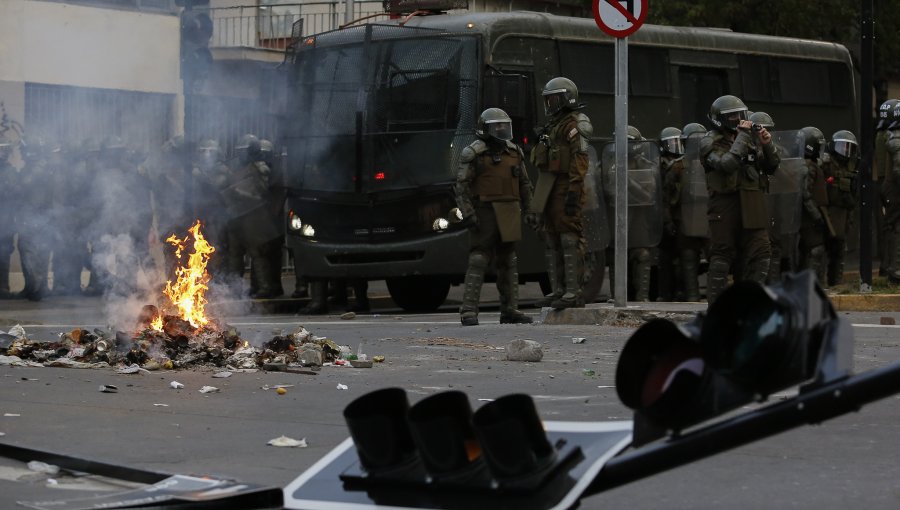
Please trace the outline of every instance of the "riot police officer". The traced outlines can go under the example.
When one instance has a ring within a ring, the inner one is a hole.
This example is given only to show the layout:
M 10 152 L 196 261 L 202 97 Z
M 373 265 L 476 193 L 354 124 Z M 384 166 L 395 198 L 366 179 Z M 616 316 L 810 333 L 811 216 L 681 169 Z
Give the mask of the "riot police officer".
M 889 99 L 878 106 L 878 121 L 875 125 L 875 151 L 872 155 L 872 182 L 879 183 L 878 190 L 878 197 L 882 207 L 875 207 L 875 223 L 878 228 L 878 244 L 880 261 L 878 272 L 881 276 L 887 276 L 888 270 L 892 265 L 891 261 L 894 253 L 894 237 L 891 226 L 885 217 L 890 201 L 889 195 L 894 193 L 894 179 L 888 180 L 888 176 L 891 172 L 891 156 L 887 149 L 887 142 L 890 137 L 889 129 L 894 120 L 894 107 L 900 104 L 900 99 Z
M 478 325 L 478 307 L 484 276 L 492 258 L 496 260 L 497 286 L 500 296 L 500 323 L 531 323 L 532 319 L 518 310 L 518 281 L 516 244 L 521 238 L 521 215 L 531 206 L 532 188 L 525 168 L 523 151 L 512 141 L 512 122 L 506 112 L 498 108 L 488 108 L 480 115 L 476 127 L 477 140 L 462 150 L 460 157 L 460 165 L 454 190 L 458 207 L 465 221 L 469 222 L 470 247 L 460 319 L 463 326 Z
M 834 230 L 828 214 L 828 197 L 825 179 L 819 160 L 821 151 L 824 141 L 824 136 L 820 130 L 814 127 L 804 127 L 798 132 L 804 148 L 804 156 L 806 165 L 805 184 L 803 188 L 803 208 L 799 241 L 800 269 L 812 269 L 822 285 L 826 285 L 826 255 L 824 243 L 827 236 L 834 236 Z
M 211 257 L 207 268 L 216 280 L 224 274 L 227 258 L 223 255 L 227 254 L 227 235 L 226 224 L 227 212 L 226 203 L 222 194 L 228 182 L 230 171 L 223 161 L 221 146 L 217 140 L 211 139 L 203 139 L 197 145 L 194 156 L 193 174 L 194 206 L 196 217 L 202 221 L 204 235 L 208 241 L 216 250 L 218 256 Z
M 827 192 L 828 206 L 827 213 L 834 231 L 824 240 L 828 259 L 827 268 L 827 282 L 829 286 L 837 285 L 843 281 L 844 255 L 846 248 L 846 242 L 857 200 L 857 168 L 858 144 L 855 135 L 847 130 L 840 130 L 833 134 L 822 157 L 822 166 Z
M 662 211 L 664 221 L 663 236 L 659 246 L 658 255 L 658 301 L 672 301 L 676 294 L 676 288 L 682 286 L 676 282 L 677 239 L 678 233 L 675 218 L 680 216 L 678 209 L 680 188 L 677 184 L 684 172 L 684 148 L 681 129 L 674 127 L 666 127 L 659 133 L 660 159 L 660 174 L 664 187 L 664 200 Z
M 885 229 L 887 233 L 888 257 L 887 276 L 892 283 L 900 283 L 900 101 L 895 100 L 886 107 L 883 104 L 881 113 L 885 113 L 879 124 L 882 130 L 876 140 L 876 166 L 885 174 L 885 179 L 882 189 L 882 199 L 885 210 Z
M 21 195 L 21 205 L 16 216 L 16 229 L 18 233 L 18 246 L 25 285 L 19 296 L 32 301 L 40 301 L 48 292 L 47 283 L 51 242 L 53 238 L 48 212 L 54 208 L 51 194 L 47 192 L 47 186 L 52 181 L 48 166 L 47 157 L 53 144 L 40 135 L 23 138 L 20 143 L 20 151 L 24 164 L 20 174 L 19 191 Z
M 83 208 L 82 199 L 85 187 L 84 179 L 78 172 L 80 165 L 80 145 L 69 143 L 57 150 L 52 150 L 48 161 L 51 174 L 49 190 L 53 205 L 51 216 L 54 229 L 52 241 L 53 288 L 52 293 L 57 296 L 67 296 L 80 294 L 82 269 L 85 257 L 86 245 L 80 231 L 78 221 L 79 209 Z
M 17 197 L 16 185 L 17 181 L 17 170 L 9 163 L 14 149 L 13 142 L 6 135 L 0 134 L 0 299 L 6 299 L 11 297 L 9 285 L 10 257 L 14 249 L 14 236 L 15 232 L 14 221 L 16 209 L 15 204 Z
M 546 244 L 545 256 L 552 292 L 538 303 L 542 306 L 550 305 L 555 308 L 584 307 L 582 290 L 585 241 L 583 237 L 582 210 L 585 201 L 584 180 L 589 166 L 588 142 L 593 130 L 589 118 L 578 110 L 583 106 L 578 103 L 578 89 L 572 81 L 563 77 L 556 77 L 547 82 L 542 91 L 542 96 L 546 115 L 550 119 L 544 127 L 539 141 L 530 154 L 531 162 L 540 170 L 531 212 L 542 215 L 543 232 Z
M 699 158 L 699 146 L 708 129 L 698 123 L 687 123 L 681 131 L 681 141 L 684 153 L 679 163 L 672 166 L 666 176 L 665 186 L 676 235 L 676 245 L 678 265 L 680 275 L 679 284 L 685 301 L 695 302 L 700 300 L 699 273 L 700 263 L 709 243 L 708 196 L 705 171 Z
M 769 132 L 763 127 L 753 130 L 746 105 L 736 96 L 726 95 L 718 98 L 712 103 L 708 117 L 714 127 L 701 141 L 700 157 L 707 174 L 707 183 L 709 192 L 710 258 L 707 299 L 712 304 L 727 284 L 727 277 L 737 256 L 741 254 L 743 273 L 734 277 L 764 283 L 768 273 L 770 251 L 767 229 L 769 219 L 760 176 L 761 172 L 771 174 L 777 169 L 779 160 Z
M 260 244 L 251 254 L 251 287 L 250 296 L 256 298 L 270 298 L 280 296 L 284 294 L 281 278 L 282 259 L 284 240 L 284 236 L 280 235 L 270 241 Z M 260 147 L 259 160 L 265 163 L 270 169 L 269 189 L 266 195 L 269 211 L 270 221 L 279 224 L 278 217 L 282 210 L 285 196 L 280 168 L 276 166 L 275 147 L 273 143 L 266 139 L 260 139 Z

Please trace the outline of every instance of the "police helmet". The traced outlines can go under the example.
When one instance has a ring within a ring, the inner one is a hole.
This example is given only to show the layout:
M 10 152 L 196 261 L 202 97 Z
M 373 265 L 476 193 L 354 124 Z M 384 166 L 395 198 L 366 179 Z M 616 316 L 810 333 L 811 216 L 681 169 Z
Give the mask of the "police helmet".
M 13 149 L 13 144 L 11 140 L 4 135 L 0 135 L 0 162 L 2 162 L 8 158 L 11 154 Z
M 682 139 L 682 131 L 675 127 L 666 127 L 661 131 L 659 136 L 660 148 L 663 152 L 674 155 L 684 155 L 684 147 Z
M 809 158 L 810 159 L 818 157 L 824 145 L 825 139 L 824 134 L 817 127 L 807 126 L 798 131 L 798 141 L 803 146 L 805 158 Z
M 839 130 L 832 135 L 831 140 L 828 144 L 828 151 L 832 154 L 846 161 L 856 159 L 858 155 L 858 144 L 857 139 L 853 133 L 847 130 Z
M 211 139 L 203 139 L 198 143 L 196 151 L 201 162 L 211 164 L 219 160 L 221 151 L 218 141 Z
M 270 140 L 266 139 L 260 139 L 260 149 L 259 158 L 268 164 L 272 164 L 274 157 L 274 144 Z
M 892 124 L 896 121 L 896 117 L 894 113 L 895 109 L 900 105 L 900 100 L 896 99 L 888 99 L 880 105 L 878 113 L 878 121 L 876 125 L 876 130 L 882 130 L 889 129 Z
M 774 121 L 768 113 L 764 112 L 754 112 L 749 115 L 749 120 L 755 124 L 761 125 L 763 127 L 768 130 L 774 129 L 775 126 Z
M 235 150 L 238 156 L 245 160 L 249 160 L 254 159 L 259 156 L 260 150 L 260 143 L 258 138 L 252 134 L 245 134 L 240 139 L 236 145 Z
M 747 120 L 748 116 L 748 109 L 742 100 L 732 95 L 725 95 L 716 99 L 711 105 L 708 117 L 715 127 L 735 132 L 741 120 Z
M 565 109 L 572 110 L 578 106 L 578 90 L 576 85 L 569 79 L 562 77 L 556 77 L 547 82 L 543 89 L 542 94 L 546 116 L 552 116 Z
M 502 142 L 512 140 L 513 137 L 511 119 L 505 111 L 499 108 L 488 108 L 481 113 L 477 121 L 476 128 L 476 135 L 481 139 L 485 141 L 493 140 Z
M 706 127 L 699 123 L 692 123 L 686 124 L 682 130 L 682 139 L 685 140 L 693 136 L 700 136 L 705 135 L 707 131 Z

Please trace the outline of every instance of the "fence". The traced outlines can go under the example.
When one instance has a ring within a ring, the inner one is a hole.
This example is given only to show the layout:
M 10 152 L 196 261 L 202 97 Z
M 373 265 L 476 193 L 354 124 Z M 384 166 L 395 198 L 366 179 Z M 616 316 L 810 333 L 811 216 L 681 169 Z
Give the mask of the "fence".
M 290 41 L 292 26 L 298 20 L 303 20 L 304 36 L 338 28 L 345 21 L 345 2 L 341 1 L 267 5 L 259 5 L 210 8 L 208 12 L 213 22 L 213 35 L 210 43 L 210 47 L 240 47 L 284 49 Z M 383 12 L 382 3 L 378 1 L 354 2 L 354 19 L 369 15 Z

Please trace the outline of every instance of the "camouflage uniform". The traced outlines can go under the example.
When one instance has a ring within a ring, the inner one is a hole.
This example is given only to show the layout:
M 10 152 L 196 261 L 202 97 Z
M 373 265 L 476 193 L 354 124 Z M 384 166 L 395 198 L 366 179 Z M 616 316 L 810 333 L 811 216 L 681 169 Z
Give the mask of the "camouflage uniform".
M 885 208 L 885 221 L 889 235 L 888 239 L 889 251 L 889 264 L 887 268 L 888 278 L 895 283 L 900 283 L 900 129 L 892 129 L 884 132 L 883 141 L 877 149 L 876 154 L 877 163 L 885 170 L 885 181 L 882 190 L 882 198 Z
M 828 218 L 828 197 L 825 180 L 825 175 L 817 162 L 811 159 L 806 159 L 807 169 L 803 198 L 803 209 L 799 242 L 800 264 L 801 269 L 812 269 L 816 274 L 820 284 L 825 285 L 826 262 L 825 239 L 829 229 L 830 220 Z
M 48 146 L 43 139 L 34 138 L 23 142 L 23 157 L 26 166 L 20 171 L 20 182 L 21 204 L 16 217 L 16 228 L 19 235 L 18 246 L 25 285 L 20 296 L 33 301 L 40 301 L 48 292 L 47 284 L 51 244 L 53 239 L 49 211 L 54 210 L 53 195 L 47 192 L 48 183 L 53 182 L 48 164 L 46 150 Z
M 840 162 L 834 156 L 823 158 L 822 170 L 825 178 L 828 205 L 827 212 L 834 230 L 833 235 L 829 235 L 825 242 L 828 260 L 827 273 L 827 284 L 831 286 L 839 284 L 843 279 L 844 255 L 846 250 L 847 236 L 851 227 L 853 214 L 858 200 L 857 191 L 857 172 L 855 161 Z
M 495 259 L 497 272 L 497 286 L 500 296 L 500 323 L 528 323 L 532 320 L 518 311 L 518 281 L 516 244 L 521 238 L 521 216 L 523 211 L 528 211 L 531 205 L 532 187 L 524 165 L 524 154 L 518 146 L 508 141 L 500 143 L 477 140 L 462 150 L 455 191 L 458 206 L 464 218 L 470 219 L 470 248 L 463 300 L 460 310 L 461 321 L 465 325 L 477 325 L 478 305 L 485 272 L 490 264 L 491 259 Z

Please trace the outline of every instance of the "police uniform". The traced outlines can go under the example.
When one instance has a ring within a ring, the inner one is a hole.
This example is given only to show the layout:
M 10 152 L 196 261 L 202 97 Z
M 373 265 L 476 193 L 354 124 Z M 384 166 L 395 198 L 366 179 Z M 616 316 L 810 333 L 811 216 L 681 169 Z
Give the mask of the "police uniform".
M 884 170 L 885 180 L 882 189 L 882 198 L 885 209 L 885 222 L 888 235 L 889 257 L 889 264 L 887 268 L 888 278 L 895 283 L 900 283 L 900 129 L 885 130 L 882 138 L 883 142 L 876 146 L 876 159 L 878 166 Z
M 816 274 L 820 284 L 825 285 L 826 255 L 824 246 L 826 235 L 830 228 L 830 221 L 828 217 L 828 195 L 823 171 L 817 162 L 807 157 L 805 161 L 807 169 L 805 177 L 805 185 L 803 191 L 803 202 L 799 246 L 801 269 L 812 269 Z
M 770 251 L 767 229 L 769 217 L 763 192 L 761 172 L 772 174 L 780 162 L 773 142 L 757 147 L 753 141 L 750 133 L 744 130 L 738 130 L 733 142 L 720 131 L 712 129 L 701 141 L 701 160 L 706 171 L 709 194 L 710 252 L 707 298 L 711 304 L 726 286 L 728 274 L 740 252 L 743 274 L 734 279 L 745 279 L 764 283 L 767 277 Z
M 0 298 L 10 298 L 9 277 L 11 255 L 14 250 L 14 237 L 15 231 L 14 222 L 19 196 L 17 189 L 18 174 L 16 169 L 9 163 L 8 158 L 11 153 L 11 143 L 4 138 L 0 138 L 0 142 L 4 147 L 4 152 L 0 152 Z
M 457 204 L 464 218 L 475 218 L 469 228 L 470 250 L 464 289 L 463 302 L 460 308 L 461 321 L 465 325 L 477 324 L 478 305 L 485 272 L 491 259 L 495 259 L 497 274 L 497 286 L 500 296 L 500 323 L 530 323 L 531 319 L 518 311 L 518 281 L 516 244 L 521 238 L 521 212 L 529 210 L 532 196 L 532 187 L 524 165 L 524 154 L 518 146 L 509 141 L 494 141 L 487 143 L 482 140 L 477 140 L 462 150 L 455 189 Z
M 592 126 L 587 116 L 577 111 L 567 111 L 554 118 L 544 129 L 545 137 L 531 151 L 531 161 L 540 171 L 533 212 L 543 213 L 544 236 L 547 244 L 546 256 L 548 271 L 553 291 L 541 304 L 559 308 L 585 306 L 581 294 L 584 251 L 585 242 L 583 237 L 582 212 L 585 200 L 584 193 L 584 179 L 589 165 L 588 140 L 592 133 Z
M 841 283 L 843 279 L 844 255 L 846 248 L 847 238 L 852 222 L 852 216 L 857 204 L 857 171 L 854 162 L 840 162 L 834 157 L 828 157 L 823 161 L 822 170 L 824 175 L 827 193 L 827 213 L 833 228 L 833 233 L 826 238 L 825 245 L 828 260 L 827 271 L 827 285 L 832 286 Z

